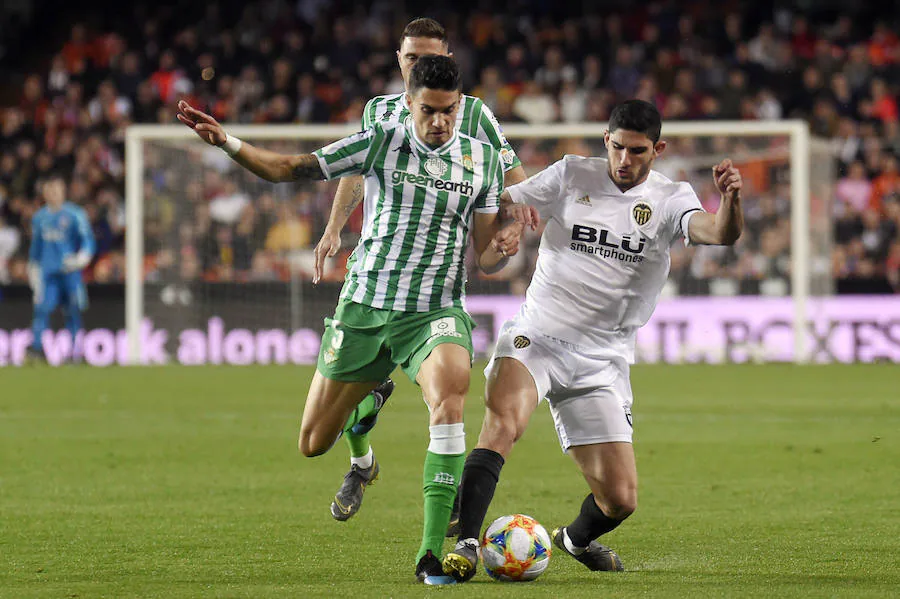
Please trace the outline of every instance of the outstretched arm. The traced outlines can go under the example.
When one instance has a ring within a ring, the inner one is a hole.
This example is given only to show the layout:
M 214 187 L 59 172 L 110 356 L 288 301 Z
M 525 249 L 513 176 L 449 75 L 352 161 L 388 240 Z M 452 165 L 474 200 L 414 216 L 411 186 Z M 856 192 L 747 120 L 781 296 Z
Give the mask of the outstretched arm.
M 320 180 L 325 179 L 316 157 L 310 154 L 287 155 L 255 147 L 250 144 L 228 135 L 221 124 L 211 116 L 190 106 L 186 101 L 178 102 L 178 120 L 195 131 L 199 137 L 209 144 L 221 148 L 239 164 L 263 179 L 273 182 L 281 182 L 308 179 Z
M 713 176 L 715 184 L 721 195 L 721 202 L 717 212 L 713 214 L 699 212 L 690 217 L 687 235 L 690 241 L 695 244 L 716 245 L 733 245 L 741 235 L 743 227 L 743 216 L 740 202 L 741 198 L 742 180 L 739 170 L 735 167 L 730 159 L 725 159 L 713 168 Z

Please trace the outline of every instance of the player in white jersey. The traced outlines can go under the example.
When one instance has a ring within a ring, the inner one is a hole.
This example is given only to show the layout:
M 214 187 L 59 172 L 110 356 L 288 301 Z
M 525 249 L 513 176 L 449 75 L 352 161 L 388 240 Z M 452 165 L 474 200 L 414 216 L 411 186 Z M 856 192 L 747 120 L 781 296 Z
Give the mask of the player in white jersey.
M 713 178 L 722 198 L 717 214 L 705 213 L 689 183 L 673 182 L 650 168 L 667 143 L 660 140 L 661 119 L 654 105 L 632 99 L 613 109 L 605 139 L 609 159 L 567 156 L 528 180 L 503 192 L 503 199 L 536 207 L 546 225 L 542 237 L 536 271 L 519 314 L 503 325 L 494 355 L 487 367 L 486 413 L 478 444 L 467 458 L 460 490 L 460 534 L 456 547 L 444 559 L 444 571 L 463 581 L 475 574 L 479 533 L 506 457 L 523 432 L 540 399 L 548 400 L 561 446 L 575 461 L 591 489 L 573 523 L 552 532 L 556 546 L 593 570 L 623 570 L 617 553 L 595 540 L 616 527 L 637 508 L 637 475 L 632 443 L 632 396 L 628 365 L 633 362 L 636 331 L 649 320 L 669 273 L 669 246 L 682 235 L 686 243 L 731 245 L 739 238 L 743 224 L 740 202 L 741 173 L 726 159 L 713 168 Z
M 219 146 L 243 167 L 270 181 L 334 178 L 356 174 L 364 174 L 367 190 L 362 239 L 355 250 L 335 316 L 326 322 L 317 368 L 309 390 L 301 424 L 299 447 L 304 456 L 323 455 L 346 430 L 377 414 L 382 405 L 369 393 L 399 365 L 421 387 L 430 411 L 430 438 L 423 475 L 425 517 L 422 543 L 416 558 L 416 578 L 428 584 L 452 583 L 443 573 L 439 558 L 465 456 L 465 438 L 462 419 L 472 360 L 471 319 L 464 311 L 465 270 L 463 260 L 470 230 L 473 236 L 478 266 L 489 273 L 501 267 L 507 256 L 516 252 L 522 227 L 515 223 L 501 227 L 498 199 L 503 184 L 500 153 L 489 144 L 456 132 L 453 125 L 460 102 L 460 75 L 456 63 L 447 56 L 427 56 L 418 61 L 411 74 L 408 96 L 412 116 L 404 122 L 384 122 L 309 154 L 289 156 L 256 148 L 231 136 L 211 117 L 180 101 L 178 119 L 210 144 Z
M 330 508 L 332 517 L 340 521 L 346 521 L 357 513 L 361 506 L 365 490 L 378 476 L 380 468 L 369 441 L 369 435 L 376 422 L 374 418 L 364 420 L 343 436 L 350 450 L 350 467 L 332 501 Z M 457 131 L 490 144 L 499 151 L 504 172 L 504 185 L 508 186 L 525 180 L 525 172 L 515 152 L 506 139 L 490 109 L 478 98 L 463 94 L 455 125 Z M 318 282 L 323 272 L 326 258 L 334 256 L 341 247 L 340 233 L 350 215 L 364 197 L 363 177 L 351 176 L 340 180 L 326 228 L 315 249 L 315 265 L 314 282 Z M 417 18 L 408 23 L 401 35 L 397 58 L 403 81 L 407 87 L 411 70 L 422 55 L 450 55 L 446 32 L 441 24 L 431 18 Z M 373 97 L 366 103 L 362 119 L 362 130 L 380 122 L 403 121 L 410 113 L 405 93 Z M 385 402 L 393 390 L 393 382 L 388 378 L 373 391 L 379 402 Z M 455 509 L 449 530 L 456 532 L 457 518 Z

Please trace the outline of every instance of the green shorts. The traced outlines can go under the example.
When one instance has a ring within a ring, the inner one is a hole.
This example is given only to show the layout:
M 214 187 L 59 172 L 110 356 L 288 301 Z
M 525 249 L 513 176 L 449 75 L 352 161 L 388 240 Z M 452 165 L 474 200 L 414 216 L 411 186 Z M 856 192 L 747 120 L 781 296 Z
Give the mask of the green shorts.
M 340 300 L 333 318 L 325 318 L 326 327 L 322 339 L 317 365 L 319 372 L 329 379 L 345 382 L 382 381 L 399 365 L 414 383 L 422 363 L 436 346 L 445 343 L 452 343 L 466 348 L 472 360 L 473 350 L 471 331 L 475 323 L 462 308 L 452 307 L 423 312 L 405 312 L 375 308 L 348 301 Z

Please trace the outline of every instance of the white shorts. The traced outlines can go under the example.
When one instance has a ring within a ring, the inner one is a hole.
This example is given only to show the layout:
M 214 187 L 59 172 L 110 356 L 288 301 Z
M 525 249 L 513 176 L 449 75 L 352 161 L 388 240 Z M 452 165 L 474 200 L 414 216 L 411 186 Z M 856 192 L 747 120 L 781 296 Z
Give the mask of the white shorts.
M 561 447 L 565 452 L 572 446 L 611 442 L 632 442 L 632 421 L 631 410 L 633 399 L 629 375 L 629 366 L 625 360 L 602 359 L 584 355 L 572 344 L 529 331 L 514 320 L 509 320 L 501 328 L 495 351 L 485 370 L 485 375 L 489 378 L 498 358 L 514 358 L 523 364 L 533 376 L 539 399 L 548 401 Z

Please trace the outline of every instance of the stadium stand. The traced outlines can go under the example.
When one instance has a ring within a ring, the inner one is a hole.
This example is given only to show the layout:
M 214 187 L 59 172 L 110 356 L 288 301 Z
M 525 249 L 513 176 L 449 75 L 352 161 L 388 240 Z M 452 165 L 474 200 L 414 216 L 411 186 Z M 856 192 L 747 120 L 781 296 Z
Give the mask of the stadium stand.
M 856 15 L 822 8 L 805 12 L 788 4 L 647 1 L 637 12 L 586 11 L 581 3 L 509 2 L 430 3 L 428 13 L 447 25 L 454 54 L 468 75 L 466 90 L 484 99 L 502 123 L 604 122 L 616 101 L 634 96 L 656 102 L 666 119 L 807 119 L 814 134 L 833 140 L 839 175 L 835 191 L 833 270 L 838 292 L 900 292 L 900 134 L 897 99 L 900 70 L 900 38 L 894 33 L 899 14 L 859 7 Z M 56 37 L 50 32 L 40 39 L 44 57 L 13 69 L 12 49 L 26 47 L 31 56 L 42 54 L 20 35 L 0 36 L 5 80 L 18 82 L 0 101 L 0 283 L 25 282 L 30 217 L 41 206 L 36 186 L 44 173 L 60 170 L 72 177 L 71 199 L 88 209 L 99 249 L 87 276 L 94 282 L 121 282 L 124 276 L 123 133 L 130 123 L 174 123 L 173 103 L 182 97 L 228 123 L 356 123 L 369 96 L 402 90 L 394 54 L 400 29 L 414 14 L 400 4 L 273 0 L 262 3 L 130 3 L 134 18 L 125 22 L 98 14 Z M 165 199 L 165 176 L 155 177 L 159 231 L 179 225 L 180 253 L 153 243 L 153 230 L 147 232 L 147 269 L 177 268 L 184 279 L 260 280 L 285 278 L 284 251 L 314 246 L 327 218 L 331 196 L 317 187 L 277 201 L 271 195 L 239 199 L 227 180 L 208 172 L 185 188 L 194 210 L 188 225 Z M 735 257 L 713 268 L 702 252 L 677 252 L 673 257 L 673 276 L 685 281 L 725 275 L 740 280 L 787 275 L 789 217 L 786 189 L 777 188 L 748 212 L 748 237 Z M 527 283 L 538 243 L 531 235 L 515 267 L 504 274 L 514 292 Z M 558 156 L 527 144 L 517 149 L 532 173 Z M 1 12 L 0 32 L 22 31 L 21 15 Z M 349 229 L 359 231 L 358 214 Z

